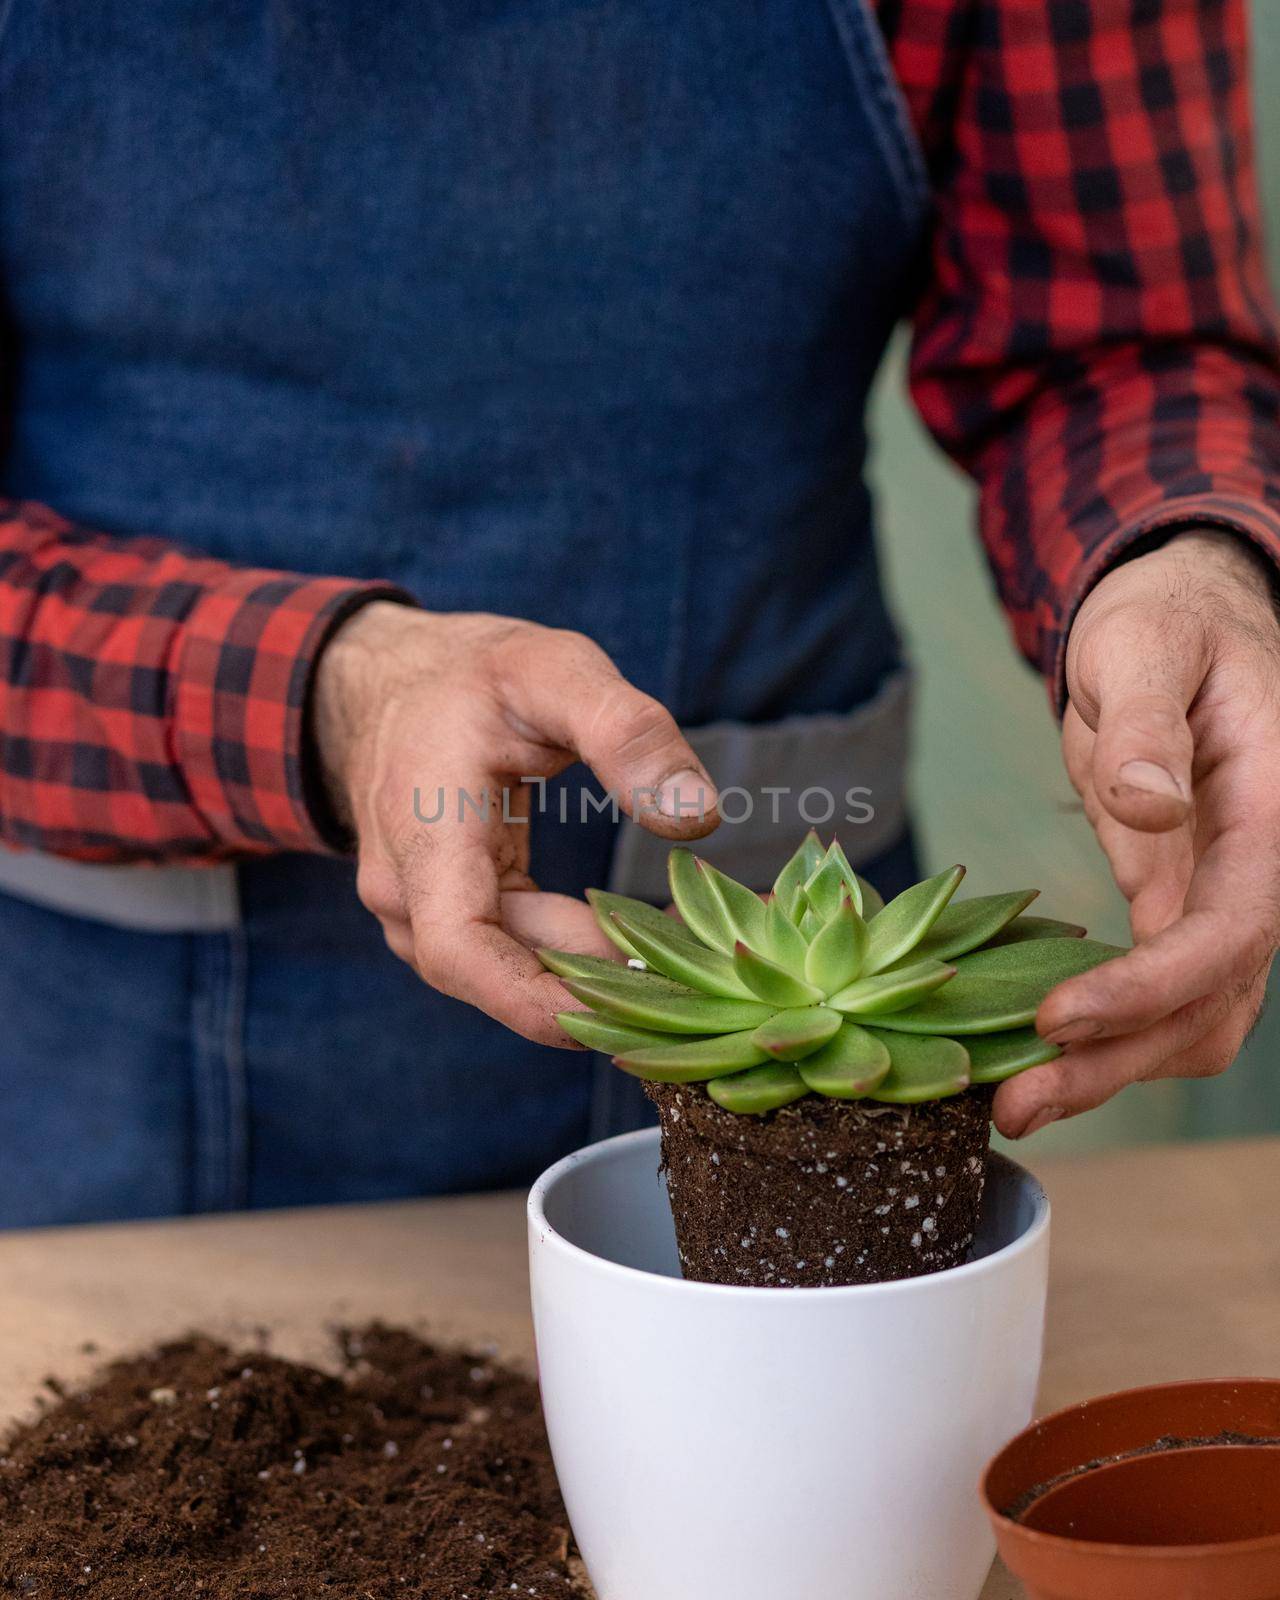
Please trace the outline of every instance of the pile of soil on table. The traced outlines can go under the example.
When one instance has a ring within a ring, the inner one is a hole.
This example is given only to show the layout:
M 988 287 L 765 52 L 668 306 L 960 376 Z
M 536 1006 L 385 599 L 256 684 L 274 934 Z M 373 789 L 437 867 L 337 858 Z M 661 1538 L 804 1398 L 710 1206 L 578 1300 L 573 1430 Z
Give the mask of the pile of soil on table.
M 523 1597 L 571 1600 L 590 1592 L 575 1576 L 571 1537 L 551 1462 L 535 1384 L 483 1356 L 435 1349 L 412 1334 L 377 1326 L 340 1335 L 341 1376 L 194 1336 L 108 1367 L 86 1387 L 70 1391 L 51 1380 L 42 1416 L 15 1429 L 0 1445 L 0 1594 L 52 1600 L 84 1595 L 113 1600 L 457 1600 Z

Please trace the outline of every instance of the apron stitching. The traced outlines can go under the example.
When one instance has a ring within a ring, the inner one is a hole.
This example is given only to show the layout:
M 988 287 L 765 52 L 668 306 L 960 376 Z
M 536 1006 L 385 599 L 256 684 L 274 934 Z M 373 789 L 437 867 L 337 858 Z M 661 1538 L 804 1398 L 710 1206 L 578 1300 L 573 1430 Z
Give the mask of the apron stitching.
M 828 0 L 830 11 L 857 86 L 871 111 L 870 121 L 908 224 L 917 226 L 932 204 L 932 192 L 924 155 L 913 126 L 878 23 L 868 10 L 868 0 Z
M 221 941 L 218 936 L 193 937 L 192 1117 L 193 1127 L 190 1209 L 199 1212 L 216 1208 L 220 1162 L 215 1130 L 215 1075 L 208 1042 L 214 1033 L 218 1006 L 218 979 L 216 953 Z
M 247 1101 L 243 1038 L 247 960 L 244 932 L 237 930 L 230 934 L 195 937 L 193 1028 L 193 1135 L 191 1205 L 195 1211 L 225 1211 L 245 1206 L 247 1198 Z
M 226 1205 L 231 1209 L 245 1209 L 249 1202 L 249 1153 L 250 1125 L 247 1068 L 244 1045 L 247 991 L 248 947 L 243 925 L 239 925 L 227 935 L 228 974 L 224 1042 L 224 1062 L 227 1097 L 227 1144 Z

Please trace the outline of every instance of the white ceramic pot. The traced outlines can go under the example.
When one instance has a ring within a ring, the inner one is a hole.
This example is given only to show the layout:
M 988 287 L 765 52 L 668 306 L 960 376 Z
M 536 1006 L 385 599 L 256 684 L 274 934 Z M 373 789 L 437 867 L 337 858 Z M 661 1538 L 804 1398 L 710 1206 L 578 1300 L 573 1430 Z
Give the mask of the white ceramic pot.
M 784 1290 L 708 1285 L 681 1280 L 655 1130 L 619 1137 L 581 1151 L 551 1168 L 532 1190 L 528 1208 L 533 1300 L 541 1384 L 552 1449 L 573 1528 L 600 1600 L 977 1600 L 995 1550 L 977 1487 L 983 1466 L 1031 1417 L 1040 1368 L 1047 1280 L 1049 1207 L 1039 1183 L 1019 1167 L 993 1155 L 974 1260 L 935 1276 L 882 1285 Z

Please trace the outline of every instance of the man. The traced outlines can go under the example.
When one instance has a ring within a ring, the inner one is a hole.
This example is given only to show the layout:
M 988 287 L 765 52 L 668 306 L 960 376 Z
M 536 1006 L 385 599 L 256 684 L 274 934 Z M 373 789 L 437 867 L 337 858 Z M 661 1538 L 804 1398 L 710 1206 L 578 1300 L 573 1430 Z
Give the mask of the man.
M 1071 1050 L 999 1090 L 997 1124 L 1022 1135 L 1154 1074 L 1209 1074 L 1229 1063 L 1257 1011 L 1280 917 L 1280 643 L 1271 592 L 1280 543 L 1280 389 L 1253 184 L 1243 0 L 384 0 L 147 4 L 14 0 L 0 40 L 0 242 L 7 433 L 0 484 L 0 821 L 9 846 L 0 878 L 0 1217 L 9 1224 L 422 1192 L 518 1181 L 563 1149 L 636 1116 L 616 1079 L 568 1051 L 552 1017 L 564 996 L 530 947 L 593 941 L 585 885 L 660 892 L 643 838 L 693 839 L 715 826 L 714 786 L 869 789 L 876 821 L 843 841 L 889 893 L 912 871 L 901 786 L 904 685 L 898 644 L 879 593 L 862 467 L 865 394 L 895 320 L 914 319 L 914 395 L 930 427 L 982 486 L 981 530 L 1019 641 L 1063 709 L 1066 762 L 1132 910 L 1138 949 L 1049 996 L 1038 1026 Z M 802 824 L 792 807 L 775 828 L 721 826 L 711 843 L 756 882 Z M 543 787 L 579 759 L 640 818 L 619 830 L 579 769 Z M 508 789 L 507 810 L 452 802 Z

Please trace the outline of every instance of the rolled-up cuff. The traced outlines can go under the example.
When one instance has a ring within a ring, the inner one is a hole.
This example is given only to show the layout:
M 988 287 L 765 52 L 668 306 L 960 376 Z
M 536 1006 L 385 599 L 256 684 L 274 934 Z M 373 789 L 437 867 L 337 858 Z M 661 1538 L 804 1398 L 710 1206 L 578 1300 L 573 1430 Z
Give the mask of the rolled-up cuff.
M 1061 717 L 1067 705 L 1066 669 L 1067 647 L 1071 627 L 1085 598 L 1105 575 L 1126 560 L 1180 533 L 1200 529 L 1235 534 L 1261 553 L 1274 570 L 1280 584 L 1280 514 L 1255 498 L 1236 497 L 1218 491 L 1167 499 L 1128 520 L 1083 557 L 1061 592 L 1054 619 L 1046 632 L 1044 658 L 1047 684 L 1056 713 Z
M 319 807 L 307 771 L 304 721 L 313 672 L 322 648 L 337 627 L 363 605 L 379 598 L 412 603 L 412 597 L 393 585 L 251 570 L 235 570 L 202 594 L 185 619 L 177 639 L 173 717 L 174 759 L 188 787 L 192 804 L 227 851 L 257 853 L 284 849 L 327 852 L 340 848 Z

